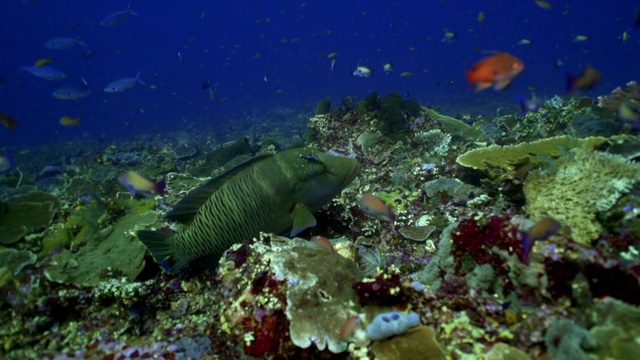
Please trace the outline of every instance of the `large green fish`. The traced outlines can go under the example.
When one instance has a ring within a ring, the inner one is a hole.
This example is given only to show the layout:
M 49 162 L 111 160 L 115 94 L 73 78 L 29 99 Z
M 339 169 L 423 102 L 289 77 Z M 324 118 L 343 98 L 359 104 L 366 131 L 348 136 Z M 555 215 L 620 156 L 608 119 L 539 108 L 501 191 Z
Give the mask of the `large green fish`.
M 327 154 L 308 148 L 286 150 L 276 154 L 261 155 L 240 163 L 191 192 L 165 216 L 170 220 L 190 224 L 186 229 L 175 234 L 144 230 L 137 233 L 138 238 L 147 246 L 156 261 L 168 272 L 175 272 L 198 258 L 216 262 L 230 246 L 254 238 L 261 232 L 283 233 L 290 229 L 290 237 L 317 223 L 312 213 L 325 205 L 351 183 L 358 172 L 358 165 L 355 159 Z

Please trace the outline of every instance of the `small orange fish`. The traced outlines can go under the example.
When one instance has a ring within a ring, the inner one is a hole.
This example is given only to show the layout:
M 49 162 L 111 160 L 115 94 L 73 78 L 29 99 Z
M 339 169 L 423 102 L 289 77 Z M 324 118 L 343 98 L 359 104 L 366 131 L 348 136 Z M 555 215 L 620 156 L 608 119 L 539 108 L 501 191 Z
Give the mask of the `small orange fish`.
M 340 329 L 339 338 L 342 341 L 349 341 L 354 335 L 358 325 L 359 320 L 359 316 L 355 315 L 351 315 L 345 322 Z
M 10 129 L 14 129 L 17 128 L 18 124 L 16 120 L 9 116 L 5 114 L 0 112 L 0 122 L 2 122 L 6 127 Z
M 577 76 L 571 74 L 567 74 L 566 78 L 567 82 L 566 89 L 566 93 L 572 93 L 580 91 L 589 90 L 593 89 L 602 79 L 602 74 L 596 69 L 592 66 L 588 65 L 584 72 Z
M 79 124 L 79 117 L 73 118 L 69 116 L 62 116 L 59 121 L 60 124 L 64 126 L 78 126 Z
M 501 52 L 481 60 L 474 65 L 470 71 L 467 71 L 467 79 L 469 83 L 476 83 L 476 92 L 480 91 L 493 86 L 494 90 L 501 90 L 507 87 L 515 77 L 521 73 L 524 68 L 524 64 L 521 60 L 514 56 L 505 52 Z
M 392 206 L 388 205 L 378 197 L 374 195 L 369 193 L 365 193 L 359 201 L 358 206 L 366 213 L 370 216 L 381 219 L 387 219 L 385 220 L 395 221 L 395 215 Z
M 330 241 L 330 240 L 323 236 L 318 235 L 311 237 L 312 242 L 313 241 L 319 246 L 328 250 L 332 253 L 335 253 L 335 251 Z

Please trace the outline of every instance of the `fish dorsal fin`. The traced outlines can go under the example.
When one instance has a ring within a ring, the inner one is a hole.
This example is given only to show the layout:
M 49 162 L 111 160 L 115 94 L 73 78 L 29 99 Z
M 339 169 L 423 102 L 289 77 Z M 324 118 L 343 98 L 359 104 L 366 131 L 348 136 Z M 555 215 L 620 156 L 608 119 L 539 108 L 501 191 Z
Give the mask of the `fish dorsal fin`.
M 259 162 L 274 155 L 273 153 L 263 153 L 242 161 L 234 163 L 231 167 L 191 191 L 166 214 L 165 218 L 171 221 L 187 224 L 191 222 L 195 217 L 198 211 L 213 194 L 216 191 L 232 178 L 242 171 Z

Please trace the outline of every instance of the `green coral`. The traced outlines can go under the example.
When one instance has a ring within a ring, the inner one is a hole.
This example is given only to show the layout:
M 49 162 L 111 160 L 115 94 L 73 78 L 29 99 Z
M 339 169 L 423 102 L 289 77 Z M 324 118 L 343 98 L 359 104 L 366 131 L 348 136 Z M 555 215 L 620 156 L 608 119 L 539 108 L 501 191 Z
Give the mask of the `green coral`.
M 597 342 L 598 346 L 595 352 L 599 359 L 603 359 L 612 358 L 624 360 L 631 360 L 640 359 L 640 343 L 636 340 L 640 338 L 640 308 L 630 305 L 618 300 L 608 297 L 598 305 L 599 320 L 599 324 L 590 329 L 590 333 Z
M 25 236 L 32 232 L 45 227 L 49 225 L 60 206 L 60 202 L 57 197 L 48 193 L 38 191 L 34 191 L 11 199 L 4 203 L 3 208 L 3 213 L 0 217 L 0 244 L 11 244 L 16 242 Z
M 547 138 L 521 144 L 504 146 L 493 145 L 468 151 L 458 157 L 456 161 L 461 165 L 483 170 L 487 170 L 489 165 L 503 168 L 509 171 L 513 170 L 515 164 L 521 164 L 527 157 L 531 161 L 535 160 L 532 155 L 551 157 L 555 157 L 559 156 L 568 149 L 578 145 L 592 148 L 605 142 L 607 139 L 603 137 L 592 137 L 576 139 L 565 136 L 557 136 L 555 137 Z
M 526 202 L 525 210 L 531 218 L 535 220 L 546 216 L 550 216 L 571 228 L 571 235 L 574 240 L 586 244 L 599 237 L 602 227 L 596 220 L 596 212 L 607 210 L 614 205 L 620 196 L 630 190 L 634 184 L 640 180 L 640 164 L 630 162 L 623 157 L 590 150 L 581 146 L 570 150 L 557 161 L 557 172 L 549 173 L 540 170 L 532 171 L 527 178 L 524 187 Z
M 326 98 L 317 103 L 315 114 L 318 115 L 324 115 L 329 113 L 330 112 L 331 104 L 331 100 L 328 98 Z
M 374 342 L 371 348 L 376 360 L 416 359 L 417 360 L 440 360 L 445 358 L 445 352 L 437 340 L 435 332 L 431 327 L 420 325 L 401 335 L 396 336 L 386 340 Z

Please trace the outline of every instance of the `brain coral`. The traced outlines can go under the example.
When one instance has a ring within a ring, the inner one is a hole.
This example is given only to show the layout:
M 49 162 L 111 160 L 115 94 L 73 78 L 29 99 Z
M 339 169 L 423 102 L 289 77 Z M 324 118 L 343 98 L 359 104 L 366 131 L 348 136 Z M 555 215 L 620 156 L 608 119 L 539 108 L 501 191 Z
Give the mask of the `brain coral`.
M 544 216 L 550 216 L 571 228 L 571 235 L 574 240 L 583 243 L 587 243 L 599 237 L 602 227 L 596 220 L 596 212 L 608 210 L 615 203 L 622 194 L 630 190 L 634 183 L 640 180 L 640 164 L 629 162 L 624 157 L 590 150 L 582 146 L 572 149 L 557 161 L 557 171 L 553 173 L 547 173 L 543 171 L 534 171 L 528 177 L 524 187 L 526 202 L 525 210 L 532 219 L 538 219 Z

